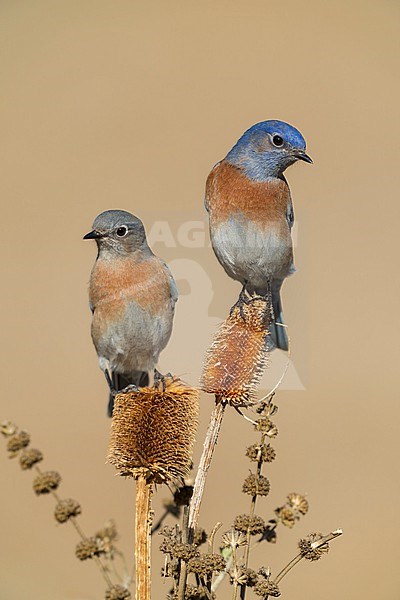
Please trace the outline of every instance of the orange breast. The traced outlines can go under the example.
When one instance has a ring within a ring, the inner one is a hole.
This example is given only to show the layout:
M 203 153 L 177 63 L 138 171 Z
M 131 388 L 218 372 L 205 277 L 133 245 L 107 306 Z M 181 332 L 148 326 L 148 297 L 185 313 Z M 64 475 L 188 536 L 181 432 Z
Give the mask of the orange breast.
M 264 223 L 270 221 L 280 221 L 286 218 L 287 208 L 290 202 L 290 193 L 288 185 L 284 180 L 276 179 L 264 182 L 256 182 L 251 180 L 238 168 L 223 161 L 213 169 L 208 177 L 206 185 L 206 205 L 215 224 L 226 221 L 233 213 L 241 212 L 254 222 Z
M 170 292 L 169 281 L 162 264 L 154 255 L 145 260 L 136 260 L 130 257 L 110 260 L 106 259 L 97 259 L 91 274 L 89 296 L 91 305 L 96 309 L 101 309 L 103 318 L 115 318 L 125 310 L 126 302 L 132 300 L 152 314 L 156 314 L 170 302 Z

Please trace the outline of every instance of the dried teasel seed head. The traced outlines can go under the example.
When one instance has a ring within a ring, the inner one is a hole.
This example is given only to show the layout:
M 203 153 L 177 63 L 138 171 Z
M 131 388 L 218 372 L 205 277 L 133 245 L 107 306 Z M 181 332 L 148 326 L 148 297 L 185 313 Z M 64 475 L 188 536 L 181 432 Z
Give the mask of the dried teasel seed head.
M 256 387 L 259 381 L 267 361 L 266 339 L 268 334 L 267 326 L 269 317 L 269 306 L 264 297 L 254 296 L 248 304 L 244 303 L 233 308 L 230 314 L 220 327 L 206 356 L 200 385 L 204 391 L 214 394 L 235 406 L 247 406 L 253 404 L 256 399 Z
M 18 452 L 29 445 L 30 441 L 30 436 L 26 431 L 21 431 L 9 437 L 7 444 L 7 450 L 11 455 L 11 457 L 15 456 Z
M 270 483 L 268 479 L 264 476 L 260 475 L 257 478 L 255 474 L 250 474 L 245 480 L 243 484 L 242 492 L 253 496 L 258 495 L 265 496 L 269 494 L 270 488 Z
M 235 517 L 234 524 L 235 529 L 240 532 L 245 533 L 249 530 L 251 535 L 256 535 L 260 534 L 264 532 L 266 526 L 265 522 L 261 517 L 257 516 L 250 517 L 249 515 L 242 514 Z
M 306 559 L 312 561 L 318 560 L 325 554 L 329 552 L 329 546 L 328 542 L 323 543 L 322 545 L 316 546 L 315 543 L 322 539 L 323 535 L 318 532 L 309 534 L 306 538 L 299 539 L 298 545 L 301 555 Z
M 141 388 L 139 392 L 116 395 L 112 423 L 112 432 L 108 459 L 116 468 L 119 474 L 125 476 L 144 476 L 149 483 L 160 483 L 170 481 L 180 481 L 190 472 L 192 455 L 198 419 L 199 406 L 198 402 L 199 394 L 198 390 L 185 384 L 177 378 L 165 378 L 165 390 L 162 385 L 151 388 Z
M 195 573 L 203 577 L 206 577 L 210 575 L 214 572 L 219 572 L 225 570 L 226 562 L 224 558 L 220 554 L 210 553 L 208 554 L 200 554 L 200 556 L 196 558 L 191 559 L 188 564 L 188 571 Z
M 280 597 L 281 593 L 277 585 L 271 581 L 262 579 L 254 586 L 253 590 L 256 595 L 266 599 L 269 596 L 276 597 Z
M 17 432 L 18 428 L 16 424 L 15 424 L 10 421 L 3 421 L 1 424 L 1 432 L 5 437 L 9 437 L 13 435 Z
M 309 508 L 309 504 L 307 500 L 302 494 L 292 493 L 287 496 L 287 502 L 288 506 L 289 506 L 303 515 L 307 514 Z
M 64 523 L 68 521 L 71 517 L 75 517 L 81 514 L 81 506 L 76 500 L 72 499 L 65 499 L 59 501 L 56 506 L 54 513 L 55 519 L 60 523 Z
M 57 489 L 61 481 L 61 477 L 58 472 L 52 471 L 48 471 L 43 473 L 42 473 L 35 478 L 33 482 L 33 489 L 37 495 L 49 493 L 53 490 Z
M 94 537 L 90 537 L 83 540 L 77 544 L 75 551 L 76 557 L 80 560 L 87 560 L 99 555 L 104 554 L 104 549 L 102 541 L 98 538 Z
M 131 594 L 128 589 L 120 585 L 114 585 L 114 586 L 107 590 L 105 596 L 105 600 L 128 600 L 131 598 Z
M 34 465 L 43 460 L 43 454 L 39 450 L 35 449 L 31 449 L 27 449 L 22 451 L 19 458 L 20 465 L 23 470 L 31 469 Z
M 246 451 L 246 455 L 251 461 L 256 462 L 260 460 L 263 462 L 272 462 L 276 457 L 276 453 L 274 449 L 268 444 L 253 444 L 252 446 L 248 447 Z

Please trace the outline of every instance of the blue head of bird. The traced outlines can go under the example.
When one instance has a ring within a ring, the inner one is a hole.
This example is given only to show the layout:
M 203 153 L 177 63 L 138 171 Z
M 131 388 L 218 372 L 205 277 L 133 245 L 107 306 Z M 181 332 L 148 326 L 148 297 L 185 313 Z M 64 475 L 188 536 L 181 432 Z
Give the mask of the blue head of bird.
M 301 133 L 294 127 L 282 121 L 276 120 L 268 120 L 254 125 L 246 131 L 227 155 L 226 161 L 242 169 L 250 179 L 257 181 L 265 181 L 272 178 L 281 177 L 286 169 L 299 159 L 312 164 L 312 160 L 306 153 L 306 142 Z

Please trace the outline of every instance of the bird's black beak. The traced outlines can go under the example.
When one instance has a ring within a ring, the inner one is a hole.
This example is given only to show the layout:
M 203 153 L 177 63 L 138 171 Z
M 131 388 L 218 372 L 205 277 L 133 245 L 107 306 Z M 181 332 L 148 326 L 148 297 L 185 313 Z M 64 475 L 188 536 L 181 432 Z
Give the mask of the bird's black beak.
M 91 239 L 98 239 L 102 237 L 102 234 L 99 232 L 95 230 L 93 230 L 85 235 L 83 238 L 84 240 Z
M 297 150 L 299 151 L 296 151 L 294 155 L 295 155 L 296 159 L 301 160 L 302 160 L 308 163 L 313 164 L 313 161 L 311 157 L 305 152 L 301 150 Z

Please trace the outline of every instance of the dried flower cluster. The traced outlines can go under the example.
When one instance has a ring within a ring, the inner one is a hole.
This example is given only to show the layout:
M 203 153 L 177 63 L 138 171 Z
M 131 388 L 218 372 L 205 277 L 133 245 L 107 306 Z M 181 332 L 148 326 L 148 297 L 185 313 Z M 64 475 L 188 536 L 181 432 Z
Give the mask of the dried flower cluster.
M 106 591 L 105 600 L 129 600 L 131 597 L 129 590 L 124 587 L 120 585 L 115 585 L 110 588 L 110 589 Z
M 68 521 L 71 517 L 75 517 L 81 514 L 81 508 L 80 504 L 76 501 L 72 499 L 66 499 L 64 500 L 59 500 L 56 506 L 54 513 L 55 519 L 60 523 L 64 523 Z
M 106 600 L 127 600 L 132 596 L 125 586 L 113 585 L 105 567 L 99 560 L 100 555 L 112 560 L 116 551 L 114 542 L 117 537 L 115 525 L 112 521 L 108 523 L 92 537 L 86 537 L 81 528 L 77 525 L 75 518 L 81 514 L 81 506 L 75 499 L 60 499 L 57 494 L 57 490 L 61 482 L 61 475 L 55 471 L 41 471 L 37 464 L 43 460 L 43 455 L 40 450 L 29 448 L 30 440 L 30 435 L 23 430 L 19 431 L 17 426 L 10 422 L 3 422 L 1 426 L 1 432 L 7 439 L 7 449 L 10 458 L 19 457 L 19 463 L 23 471 L 34 469 L 37 474 L 33 482 L 33 489 L 37 495 L 52 494 L 56 501 L 54 516 L 57 522 L 61 524 L 71 521 L 81 538 L 75 549 L 76 557 L 80 560 L 95 559 L 106 581 L 108 588 L 105 596 Z
M 113 417 L 110 449 L 108 459 L 116 468 L 119 474 L 125 476 L 134 476 L 139 471 L 145 473 L 148 481 L 161 482 L 183 480 L 190 470 L 198 418 L 198 390 L 184 384 L 177 378 L 166 378 L 165 387 L 141 388 L 139 392 L 116 395 Z
M 246 303 L 244 302 L 232 309 L 231 313 L 222 324 L 217 332 L 212 345 L 207 354 L 201 380 L 201 386 L 203 390 L 219 397 L 238 407 L 253 404 L 256 396 L 256 386 L 259 381 L 267 361 L 267 353 L 266 340 L 268 333 L 268 324 L 270 313 L 269 303 L 263 297 L 255 296 Z
M 280 522 L 285 526 L 291 528 L 293 527 L 297 520 L 299 520 L 301 516 L 307 514 L 309 506 L 305 496 L 296 493 L 292 493 L 287 496 L 287 502 L 282 506 L 277 508 L 275 511 L 276 516 L 279 522 Z
M 316 532 L 310 534 L 305 538 L 300 539 L 298 546 L 300 550 L 301 555 L 306 559 L 310 561 L 316 561 L 320 559 L 324 554 L 328 553 L 329 549 L 329 544 L 326 542 L 319 545 L 318 543 L 324 536 L 320 533 Z

